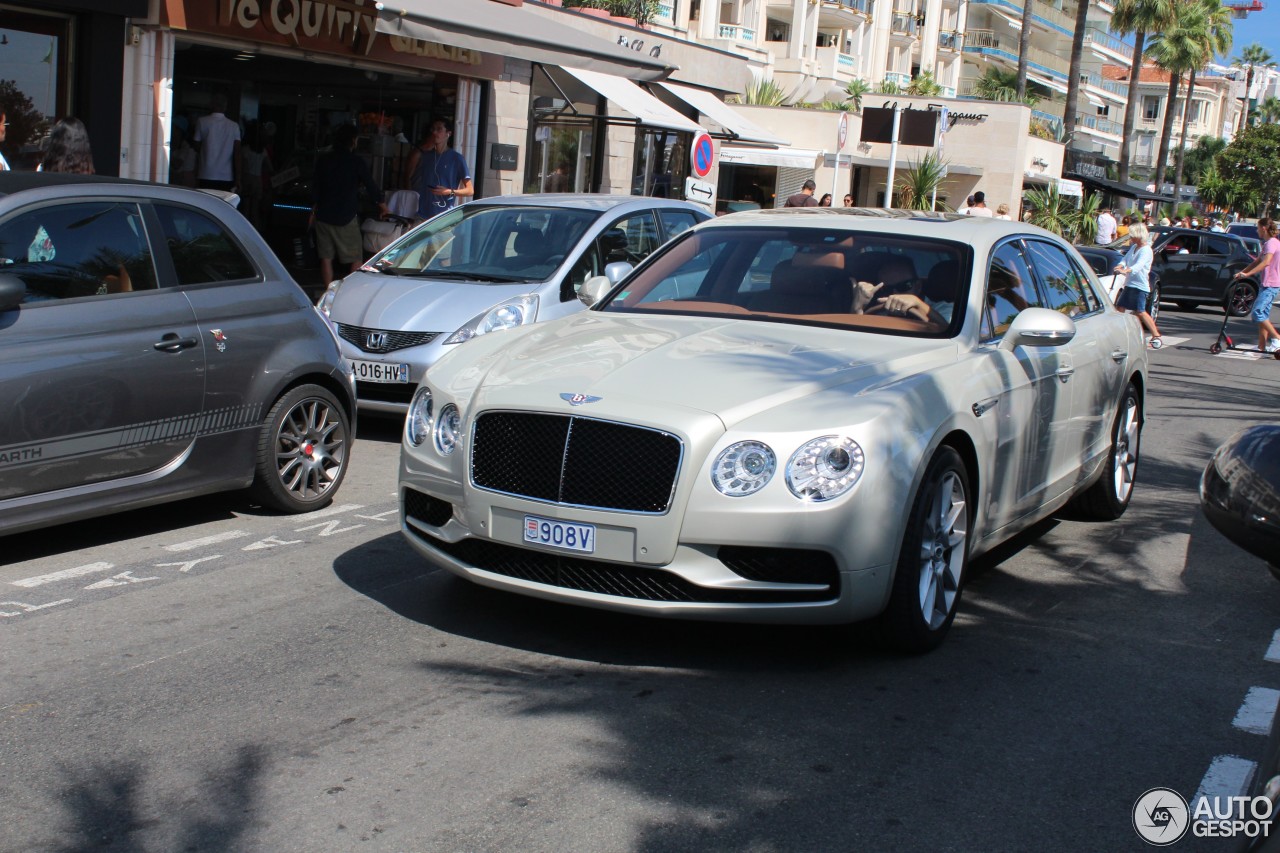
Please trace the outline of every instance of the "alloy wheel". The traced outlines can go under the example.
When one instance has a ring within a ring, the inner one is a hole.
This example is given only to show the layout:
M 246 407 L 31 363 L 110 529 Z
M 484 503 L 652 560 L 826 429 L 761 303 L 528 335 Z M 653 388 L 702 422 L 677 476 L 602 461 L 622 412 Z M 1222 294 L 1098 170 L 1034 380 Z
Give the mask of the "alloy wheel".
M 920 550 L 919 601 L 922 615 L 931 630 L 937 629 L 947 620 L 955 605 L 965 561 L 968 517 L 964 482 L 955 470 L 944 471 L 936 485 L 930 508 L 921 537 Z
M 1136 400 L 1131 397 L 1126 397 L 1121 420 L 1117 427 L 1112 459 L 1113 465 L 1113 488 L 1116 499 L 1121 503 L 1126 502 L 1132 490 L 1136 472 L 1139 435 L 1138 406 Z
M 328 492 L 339 479 L 346 459 L 346 434 L 342 420 L 334 409 L 326 401 L 314 398 L 305 398 L 294 405 L 282 419 L 276 438 L 277 473 L 282 486 L 296 498 L 306 501 L 313 501 Z

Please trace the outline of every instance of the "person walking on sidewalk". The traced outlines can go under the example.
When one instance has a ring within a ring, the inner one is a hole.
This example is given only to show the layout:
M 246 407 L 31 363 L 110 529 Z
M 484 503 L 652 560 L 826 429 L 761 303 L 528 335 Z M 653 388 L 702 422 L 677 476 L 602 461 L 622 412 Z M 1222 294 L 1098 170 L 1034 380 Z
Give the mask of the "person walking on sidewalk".
M 1150 343 L 1153 349 L 1159 349 L 1162 344 L 1161 335 L 1153 319 L 1148 312 L 1148 304 L 1151 296 L 1149 278 L 1154 254 L 1148 243 L 1149 233 L 1143 224 L 1131 225 L 1129 232 L 1130 247 L 1113 271 L 1126 275 L 1124 286 L 1115 303 L 1117 310 L 1135 313 L 1142 327 L 1150 336 Z
M 816 189 L 816 183 L 811 179 L 805 181 L 800 192 L 794 194 L 786 199 L 784 206 L 788 208 L 797 207 L 811 207 L 818 206 L 818 199 L 814 198 L 814 193 Z
M 240 182 L 240 157 L 241 133 L 239 124 L 226 116 L 227 98 L 225 94 L 215 93 L 210 100 L 211 114 L 198 118 L 192 140 L 198 149 L 198 184 L 200 188 L 220 190 L 234 192 Z
M 1096 245 L 1106 245 L 1112 243 L 1116 238 L 1118 226 L 1115 217 L 1110 209 L 1104 208 L 1097 217 L 1097 229 L 1095 241 Z
M 1268 217 L 1258 220 L 1257 227 L 1259 238 L 1264 244 L 1258 259 L 1251 265 L 1236 273 L 1233 278 L 1237 280 L 1262 272 L 1262 281 L 1252 308 L 1253 319 L 1258 323 L 1258 350 L 1264 352 L 1276 352 L 1280 347 L 1280 335 L 1270 321 L 1271 309 L 1280 285 L 1280 242 L 1276 220 Z
M 363 258 L 362 236 L 358 219 L 358 192 L 362 185 L 377 204 L 381 217 L 388 214 L 382 191 L 375 182 L 365 161 L 354 152 L 358 132 L 354 125 L 344 123 L 334 131 L 332 150 L 317 161 L 313 181 L 313 205 L 311 220 L 316 232 L 316 243 L 324 286 L 332 283 L 334 276 L 333 262 L 335 258 L 352 272 L 357 269 Z
M 459 197 L 466 198 L 475 195 L 470 170 L 461 154 L 448 146 L 451 130 L 444 119 L 436 119 L 431 123 L 427 139 L 416 148 L 407 161 L 405 173 L 406 185 L 419 193 L 418 219 L 426 220 L 454 207 Z

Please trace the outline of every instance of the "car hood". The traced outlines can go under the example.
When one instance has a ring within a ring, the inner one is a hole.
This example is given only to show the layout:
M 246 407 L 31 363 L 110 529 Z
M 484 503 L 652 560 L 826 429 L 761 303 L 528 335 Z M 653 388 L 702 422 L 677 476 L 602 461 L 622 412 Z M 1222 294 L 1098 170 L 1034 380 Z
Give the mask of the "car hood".
M 390 276 L 382 274 L 356 272 L 344 279 L 330 308 L 330 317 L 334 322 L 375 329 L 451 333 L 480 313 L 505 300 L 537 291 L 540 283 L 491 284 Z
M 715 414 L 728 428 L 750 416 L 839 385 L 845 393 L 861 393 L 955 360 L 958 346 L 951 340 L 909 338 L 791 324 L 716 318 L 618 315 L 590 312 L 547 323 L 485 336 L 461 346 L 429 371 L 428 381 L 455 398 L 479 407 L 558 408 L 571 404 L 563 396 L 582 395 L 609 402 L 580 403 L 586 416 L 617 410 L 625 402 L 652 412 L 668 406 Z

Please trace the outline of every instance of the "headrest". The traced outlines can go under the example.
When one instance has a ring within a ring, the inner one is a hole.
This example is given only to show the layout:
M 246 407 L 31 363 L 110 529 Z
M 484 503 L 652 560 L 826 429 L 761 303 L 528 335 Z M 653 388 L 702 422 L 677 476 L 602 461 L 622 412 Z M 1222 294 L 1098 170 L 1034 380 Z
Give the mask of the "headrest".
M 941 301 L 952 302 L 956 300 L 958 286 L 959 268 L 958 262 L 954 260 L 943 260 L 934 265 L 929 272 L 921 294 L 936 302 Z
M 513 245 L 514 252 L 519 255 L 528 255 L 536 253 L 542 248 L 543 236 L 540 231 L 530 228 L 522 228 L 517 230 Z
M 845 257 L 843 251 L 832 251 L 824 248 L 822 249 L 802 249 L 796 252 L 792 259 L 792 265 L 799 267 L 826 267 L 834 269 L 845 269 Z
M 824 294 L 843 277 L 843 273 L 835 267 L 811 265 L 807 266 L 797 265 L 792 262 L 784 262 L 776 266 L 771 276 L 770 290 L 776 293 L 803 294 Z
M 892 255 L 883 260 L 878 267 L 872 280 L 876 283 L 883 282 L 890 285 L 898 284 L 918 278 L 913 262 L 907 256 Z

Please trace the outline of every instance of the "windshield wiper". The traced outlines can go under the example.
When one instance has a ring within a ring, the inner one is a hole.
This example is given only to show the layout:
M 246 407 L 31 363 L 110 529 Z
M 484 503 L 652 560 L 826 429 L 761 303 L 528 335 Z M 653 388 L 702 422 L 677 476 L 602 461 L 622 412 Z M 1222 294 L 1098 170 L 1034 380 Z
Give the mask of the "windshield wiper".
M 463 280 L 481 282 L 497 282 L 502 283 L 531 281 L 527 276 L 510 276 L 479 272 L 469 272 L 459 271 L 387 267 L 379 268 L 379 272 L 390 275 L 420 277 L 454 280 Z

